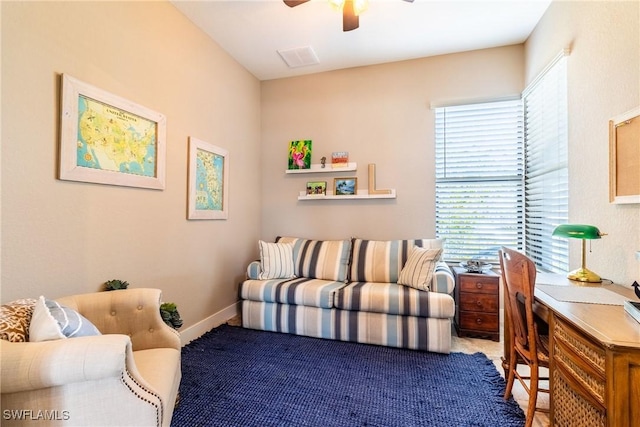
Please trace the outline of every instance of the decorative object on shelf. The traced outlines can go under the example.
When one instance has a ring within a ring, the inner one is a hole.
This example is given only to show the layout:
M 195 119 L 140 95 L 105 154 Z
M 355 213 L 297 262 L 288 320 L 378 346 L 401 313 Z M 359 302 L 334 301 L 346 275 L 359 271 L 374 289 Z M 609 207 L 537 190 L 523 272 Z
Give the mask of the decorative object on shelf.
M 349 177 L 347 178 L 334 178 L 334 195 L 338 196 L 351 195 L 357 195 L 357 177 Z
M 615 117 L 609 121 L 609 171 L 610 203 L 625 204 L 640 203 L 640 143 L 640 106 L 634 109 Z
M 64 180 L 164 190 L 165 180 L 166 120 L 164 115 L 102 90 L 68 75 L 64 74 L 62 78 L 62 92 L 59 179 Z
M 349 156 L 348 152 L 344 151 L 339 151 L 341 152 L 333 152 L 332 155 L 332 161 L 331 165 L 333 169 L 341 168 L 345 168 L 349 166 Z
M 392 191 L 389 189 L 376 189 L 376 164 L 368 164 L 368 182 L 369 188 L 368 190 L 369 194 L 391 194 Z
M 114 279 L 107 281 L 104 285 L 104 289 L 105 291 L 109 291 L 125 289 L 130 285 L 127 281 L 123 281 L 118 279 Z
M 289 148 L 288 169 L 309 169 L 311 166 L 312 144 L 312 140 L 299 140 L 295 141 L 290 141 Z
M 321 168 L 325 168 L 326 164 L 326 158 L 324 155 L 321 159 Z
M 492 265 L 489 263 L 479 260 L 472 260 L 474 259 L 464 262 L 460 262 L 460 266 L 470 273 L 477 273 L 481 274 L 491 269 Z
M 581 262 L 581 268 L 575 270 L 568 273 L 567 278 L 576 281 L 590 283 L 597 283 L 602 282 L 600 276 L 586 268 L 586 239 L 599 239 L 606 234 L 599 231 L 597 227 L 591 225 L 575 224 L 561 224 L 553 231 L 552 235 L 567 238 L 577 238 L 582 239 Z
M 178 329 L 182 326 L 183 322 L 178 311 L 175 303 L 162 303 L 160 306 L 160 313 L 162 318 L 165 323 L 175 329 Z
M 229 151 L 225 149 L 205 142 L 190 136 L 189 141 L 188 190 L 188 202 L 187 219 L 206 219 L 216 220 L 228 218 Z
M 327 182 L 325 181 L 313 181 L 311 182 L 307 182 L 306 189 L 306 194 L 310 196 L 319 195 L 325 196 L 326 194 L 326 190 Z

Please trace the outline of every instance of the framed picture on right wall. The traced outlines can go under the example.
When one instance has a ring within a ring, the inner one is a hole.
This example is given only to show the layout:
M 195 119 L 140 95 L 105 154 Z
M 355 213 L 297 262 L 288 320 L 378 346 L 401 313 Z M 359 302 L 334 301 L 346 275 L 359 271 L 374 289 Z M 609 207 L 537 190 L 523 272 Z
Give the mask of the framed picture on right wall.
M 634 109 L 613 118 L 609 121 L 609 165 L 610 203 L 623 204 L 640 203 L 640 106 Z

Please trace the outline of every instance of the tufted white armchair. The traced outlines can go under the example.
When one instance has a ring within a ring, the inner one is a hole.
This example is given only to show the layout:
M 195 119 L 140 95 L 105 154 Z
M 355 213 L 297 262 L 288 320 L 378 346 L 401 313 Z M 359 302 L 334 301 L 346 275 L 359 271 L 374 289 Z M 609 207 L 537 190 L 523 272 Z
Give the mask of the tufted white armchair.
M 181 345 L 179 333 L 164 323 L 159 312 L 161 291 L 157 289 L 127 289 L 70 296 L 58 299 L 59 303 L 77 311 L 94 324 L 103 335 L 81 337 L 39 342 L 11 342 L 0 339 L 1 389 L 1 425 L 107 426 L 170 426 L 181 377 Z

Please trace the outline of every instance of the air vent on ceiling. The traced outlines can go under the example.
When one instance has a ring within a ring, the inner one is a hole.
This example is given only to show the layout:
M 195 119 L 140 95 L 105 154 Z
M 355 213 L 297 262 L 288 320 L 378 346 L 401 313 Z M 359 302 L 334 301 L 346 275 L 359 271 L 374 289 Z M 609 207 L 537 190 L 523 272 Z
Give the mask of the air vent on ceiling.
M 285 62 L 290 68 L 294 68 L 318 64 L 319 60 L 316 54 L 310 45 L 305 47 L 295 48 L 284 50 L 279 50 L 277 51 L 282 58 Z

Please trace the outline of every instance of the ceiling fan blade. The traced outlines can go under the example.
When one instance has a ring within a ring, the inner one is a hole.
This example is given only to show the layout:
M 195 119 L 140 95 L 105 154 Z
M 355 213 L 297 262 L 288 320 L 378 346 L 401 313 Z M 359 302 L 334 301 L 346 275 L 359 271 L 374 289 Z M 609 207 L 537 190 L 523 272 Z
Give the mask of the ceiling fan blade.
M 311 0 L 283 0 L 286 5 L 290 7 L 294 7 L 305 3 Z
M 343 7 L 343 32 L 354 30 L 359 27 L 359 17 L 355 14 L 354 5 L 354 0 L 345 0 Z

